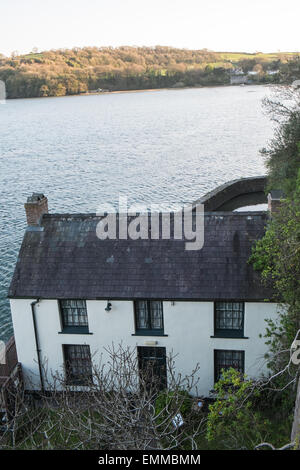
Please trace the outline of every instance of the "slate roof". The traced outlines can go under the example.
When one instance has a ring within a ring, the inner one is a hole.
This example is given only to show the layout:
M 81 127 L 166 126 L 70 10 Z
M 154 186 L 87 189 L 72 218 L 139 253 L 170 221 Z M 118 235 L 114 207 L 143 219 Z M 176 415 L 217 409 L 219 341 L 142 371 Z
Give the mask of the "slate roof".
M 247 262 L 250 255 L 253 241 L 263 236 L 268 213 L 258 212 L 211 212 L 205 214 L 205 236 L 204 247 L 198 251 L 186 251 L 184 240 L 99 240 L 96 235 L 96 227 L 101 218 L 93 214 L 44 214 L 40 227 L 27 227 L 9 290 L 9 298 L 88 299 L 138 299 L 211 300 L 222 299 L 255 301 L 273 297 L 271 292 L 262 286 L 259 276 Z

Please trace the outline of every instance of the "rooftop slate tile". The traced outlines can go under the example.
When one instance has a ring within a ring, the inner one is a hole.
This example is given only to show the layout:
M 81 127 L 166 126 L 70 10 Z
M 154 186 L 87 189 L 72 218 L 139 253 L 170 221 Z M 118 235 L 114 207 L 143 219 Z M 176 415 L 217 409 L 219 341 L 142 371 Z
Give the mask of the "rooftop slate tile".
M 222 299 L 255 301 L 272 298 L 272 291 L 262 285 L 259 276 L 247 262 L 250 255 L 253 241 L 263 236 L 267 220 L 267 213 L 222 212 L 224 213 L 205 213 L 204 247 L 197 251 L 185 251 L 185 240 L 99 240 L 96 235 L 96 227 L 101 218 L 93 214 L 44 214 L 41 224 L 44 231 L 26 231 L 24 237 L 8 294 L 12 298 L 66 298 L 129 299 L 140 298 L 190 300 L 209 300 Z

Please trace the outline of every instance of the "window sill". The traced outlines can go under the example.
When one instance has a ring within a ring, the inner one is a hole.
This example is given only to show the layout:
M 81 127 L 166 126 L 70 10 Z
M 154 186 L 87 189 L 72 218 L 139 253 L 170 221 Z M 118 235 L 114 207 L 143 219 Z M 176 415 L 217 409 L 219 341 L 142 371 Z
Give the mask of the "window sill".
M 67 327 L 62 330 L 63 331 L 58 332 L 58 334 L 84 334 L 91 335 L 94 333 L 89 332 L 87 328 L 75 327 Z
M 149 332 L 144 332 L 140 333 L 138 332 L 134 334 L 130 335 L 133 336 L 151 336 L 164 337 L 168 337 L 168 335 L 163 333 L 155 332 L 151 332 L 147 331 Z
M 76 381 L 67 381 L 66 384 L 69 387 L 87 387 L 91 385 L 91 383 L 94 383 L 90 380 L 91 381 L 78 381 L 74 380 Z
M 219 335 L 221 334 L 217 335 L 210 336 L 210 338 L 214 338 L 227 339 L 249 339 L 249 337 L 243 336 L 224 335 Z

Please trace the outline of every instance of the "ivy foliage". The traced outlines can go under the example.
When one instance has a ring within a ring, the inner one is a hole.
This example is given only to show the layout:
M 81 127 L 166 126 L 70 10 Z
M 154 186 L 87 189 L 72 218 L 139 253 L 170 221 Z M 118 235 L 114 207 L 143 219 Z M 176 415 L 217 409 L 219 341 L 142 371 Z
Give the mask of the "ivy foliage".
M 292 87 L 275 88 L 272 96 L 263 100 L 263 105 L 267 114 L 269 114 L 271 121 L 275 122 L 274 134 L 273 138 L 269 141 L 267 147 L 263 148 L 261 152 L 268 170 L 268 190 L 280 189 L 283 190 L 287 197 L 293 197 L 297 184 L 297 178 L 300 167 L 300 88 Z
M 300 295 L 300 168 L 295 183 L 295 189 L 291 196 L 282 202 L 281 206 L 277 213 L 273 214 L 264 237 L 256 243 L 250 259 L 255 269 L 261 272 L 262 279 L 266 283 L 272 283 L 278 298 L 288 305 L 300 307 Z
M 253 246 L 252 254 L 249 260 L 253 267 L 261 273 L 262 282 L 273 287 L 275 300 L 283 305 L 277 321 L 267 320 L 266 342 L 269 346 L 268 365 L 272 374 L 276 374 L 284 369 L 290 358 L 290 347 L 300 327 L 300 94 L 296 90 L 292 98 L 293 104 L 290 108 L 279 101 L 268 103 L 272 112 L 280 116 L 280 124 L 268 149 L 264 152 L 267 157 L 267 166 L 269 170 L 269 188 L 284 190 L 285 196 L 278 210 L 273 213 L 266 230 L 264 237 Z M 285 373 L 279 374 L 273 384 L 275 388 L 283 392 L 277 396 L 288 408 L 292 409 L 294 401 L 295 387 L 290 387 L 286 389 L 292 378 L 298 375 L 299 371 L 297 367 L 292 365 Z M 291 98 L 291 92 L 282 96 Z
M 265 337 L 266 343 L 269 347 L 269 352 L 266 356 L 270 372 L 275 374 L 284 369 L 290 358 L 290 347 L 300 327 L 300 169 L 292 197 L 285 200 L 277 214 L 272 217 L 264 237 L 255 244 L 250 260 L 253 264 L 254 268 L 260 271 L 264 283 L 273 285 L 277 300 L 283 304 L 277 321 L 268 319 Z M 294 401 L 294 388 L 285 390 L 285 387 L 297 372 L 297 367 L 292 365 L 284 374 L 278 376 L 274 383 L 275 388 L 284 390 L 282 394 L 277 396 L 288 408 L 292 408 Z
M 223 370 L 222 378 L 215 384 L 216 400 L 209 407 L 209 411 L 207 423 L 206 438 L 209 442 L 213 441 L 217 441 L 226 448 L 233 449 L 253 449 L 258 443 L 262 442 L 268 438 L 271 431 L 271 422 L 259 411 L 254 407 L 254 402 L 259 399 L 260 394 L 253 381 L 248 379 L 245 375 L 240 374 L 237 370 L 231 368 L 227 370 Z

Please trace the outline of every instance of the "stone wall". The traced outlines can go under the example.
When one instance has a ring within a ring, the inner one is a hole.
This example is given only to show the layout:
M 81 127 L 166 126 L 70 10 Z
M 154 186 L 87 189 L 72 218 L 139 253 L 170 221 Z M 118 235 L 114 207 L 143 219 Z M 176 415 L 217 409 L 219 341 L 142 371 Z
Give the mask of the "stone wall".
M 250 177 L 233 180 L 218 187 L 205 195 L 193 203 L 193 207 L 195 207 L 199 204 L 204 204 L 205 211 L 232 211 L 240 207 L 264 203 L 267 203 L 267 197 L 265 191 L 267 180 L 266 176 L 258 176 L 256 177 Z

